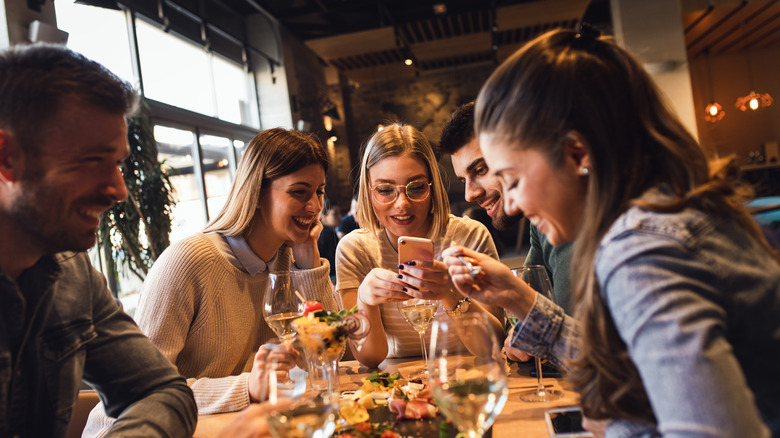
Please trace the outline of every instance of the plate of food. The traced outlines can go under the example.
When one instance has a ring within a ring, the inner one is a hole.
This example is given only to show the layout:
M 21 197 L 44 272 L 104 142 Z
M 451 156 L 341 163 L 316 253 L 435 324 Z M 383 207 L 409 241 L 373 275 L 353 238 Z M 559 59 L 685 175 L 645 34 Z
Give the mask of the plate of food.
M 454 438 L 458 436 L 458 429 L 440 413 L 432 400 L 427 386 L 419 381 L 406 381 L 398 373 L 392 374 L 375 371 L 362 380 L 362 387 L 357 391 L 343 391 L 339 409 L 340 419 L 334 436 L 345 438 L 381 438 L 426 437 Z M 484 437 L 492 437 L 489 429 Z

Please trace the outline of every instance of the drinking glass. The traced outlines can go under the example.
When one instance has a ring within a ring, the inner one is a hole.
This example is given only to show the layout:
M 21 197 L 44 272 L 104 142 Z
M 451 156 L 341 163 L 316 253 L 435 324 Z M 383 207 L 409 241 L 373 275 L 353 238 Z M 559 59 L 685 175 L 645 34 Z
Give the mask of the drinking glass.
M 296 341 L 304 352 L 307 360 L 310 383 L 313 390 L 320 391 L 338 391 L 338 361 L 342 356 L 346 346 L 346 334 L 339 331 L 339 327 L 325 322 L 318 322 L 301 325 L 293 324 L 297 332 Z
M 295 331 L 291 324 L 293 320 L 303 315 L 303 300 L 301 294 L 293 290 L 289 271 L 276 273 L 269 273 L 266 289 L 264 294 L 263 309 L 263 314 L 266 322 L 279 338 L 280 338 L 290 345 L 295 337 Z M 282 381 L 286 385 L 291 385 L 289 375 Z
M 266 290 L 264 295 L 263 310 L 263 314 L 266 321 L 271 328 L 279 337 L 291 342 L 295 335 L 295 331 L 292 326 L 292 321 L 297 318 L 303 315 L 303 300 L 300 294 L 292 288 L 289 271 L 280 273 L 269 273 Z
M 499 342 L 486 315 L 479 313 L 463 315 L 457 318 L 437 317 L 433 322 L 431 338 L 431 363 L 429 383 L 432 397 L 443 414 L 464 434 L 470 438 L 482 437 L 503 408 L 508 396 L 506 362 L 501 355 Z
M 326 438 L 331 436 L 335 430 L 335 426 L 338 409 L 338 401 L 337 392 L 330 390 L 323 391 L 295 392 L 291 393 L 285 390 L 283 382 L 285 371 L 289 365 L 276 360 L 273 355 L 269 355 L 265 363 L 261 386 L 270 408 L 268 419 L 269 430 L 272 436 L 282 438 Z
M 540 265 L 528 265 L 512 269 L 513 274 L 518 277 L 538 293 L 552 300 L 552 286 L 544 266 Z M 533 390 L 521 393 L 521 400 L 527 402 L 545 402 L 555 400 L 563 397 L 563 391 L 552 389 L 548 389 L 543 385 L 542 366 L 542 361 L 537 355 L 534 357 L 537 373 L 537 388 Z M 510 320 L 514 326 L 517 324 L 517 319 L 510 315 Z
M 428 300 L 412 298 L 398 303 L 397 307 L 402 316 L 413 328 L 418 333 L 424 358 L 424 366 L 422 370 L 411 374 L 409 378 L 420 377 L 424 379 L 428 377 L 428 356 L 424 336 L 434 317 L 438 306 L 438 302 L 433 300 Z

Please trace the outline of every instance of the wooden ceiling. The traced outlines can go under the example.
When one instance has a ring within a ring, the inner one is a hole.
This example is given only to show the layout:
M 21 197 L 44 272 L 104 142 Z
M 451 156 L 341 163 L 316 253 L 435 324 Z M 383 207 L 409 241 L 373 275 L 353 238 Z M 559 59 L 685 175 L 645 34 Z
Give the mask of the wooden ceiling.
M 225 2 L 237 2 L 263 8 L 283 24 L 287 30 L 312 49 L 325 64 L 341 72 L 349 79 L 360 82 L 396 77 L 411 77 L 430 71 L 479 63 L 496 63 L 503 60 L 526 42 L 543 32 L 556 27 L 573 28 L 582 19 L 601 26 L 603 30 L 610 31 L 609 0 L 286 0 L 221 0 Z M 681 0 L 683 25 L 689 60 L 706 53 L 721 55 L 780 44 L 780 0 Z M 405 58 L 413 58 L 413 66 L 404 65 Z
M 705 8 L 687 11 L 686 9 L 695 9 L 697 5 L 693 1 L 688 5 L 684 4 L 683 22 L 688 58 L 693 59 L 707 53 L 714 56 L 734 53 L 756 48 L 763 48 L 780 44 L 780 0 L 763 0 L 761 1 L 730 1 L 710 2 Z
M 523 44 L 543 32 L 558 27 L 574 28 L 585 12 L 591 0 L 492 0 L 435 0 L 382 0 L 375 3 L 359 0 L 350 11 L 352 15 L 337 15 L 337 11 L 349 9 L 347 3 L 356 3 L 351 0 L 298 0 L 300 8 L 306 3 L 318 4 L 319 11 L 304 14 L 302 9 L 297 11 L 277 9 L 281 2 L 270 0 L 256 0 L 315 52 L 324 63 L 338 70 L 351 80 L 358 82 L 395 77 L 412 77 L 423 72 L 478 63 L 494 63 L 503 60 Z M 374 10 L 361 21 L 358 16 L 361 9 L 357 3 L 373 5 Z M 436 5 L 443 5 L 447 12 L 436 13 Z M 318 31 L 331 33 L 327 36 L 313 37 Z M 410 67 L 403 63 L 409 57 L 415 62 Z M 316 20 L 329 22 L 330 29 L 323 22 L 320 26 Z

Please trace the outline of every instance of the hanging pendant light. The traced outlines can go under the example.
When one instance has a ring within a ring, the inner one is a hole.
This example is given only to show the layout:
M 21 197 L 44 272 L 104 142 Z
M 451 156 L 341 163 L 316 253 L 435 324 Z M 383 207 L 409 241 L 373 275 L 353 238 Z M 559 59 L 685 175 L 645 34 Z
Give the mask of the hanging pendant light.
M 748 72 L 748 78 L 751 84 L 751 91 L 747 95 L 737 98 L 735 105 L 735 107 L 741 111 L 746 111 L 749 109 L 754 111 L 771 106 L 773 102 L 773 99 L 769 93 L 757 93 L 752 86 L 753 80 L 750 56 L 749 49 L 746 52 L 747 63 L 746 64 Z
M 772 105 L 773 99 L 769 93 L 757 93 L 751 90 L 750 94 L 738 98 L 735 105 L 740 111 L 746 111 L 749 109 L 754 111 L 759 109 L 768 107 Z
M 721 120 L 725 116 L 725 112 L 720 104 L 714 99 L 713 84 L 711 74 L 709 58 L 709 53 L 705 51 L 706 71 L 709 91 L 710 103 L 705 108 L 705 113 L 704 120 L 710 123 L 715 123 Z
M 725 112 L 720 104 L 716 102 L 711 102 L 705 109 L 705 114 L 704 118 L 706 122 L 714 123 L 720 121 L 725 116 Z

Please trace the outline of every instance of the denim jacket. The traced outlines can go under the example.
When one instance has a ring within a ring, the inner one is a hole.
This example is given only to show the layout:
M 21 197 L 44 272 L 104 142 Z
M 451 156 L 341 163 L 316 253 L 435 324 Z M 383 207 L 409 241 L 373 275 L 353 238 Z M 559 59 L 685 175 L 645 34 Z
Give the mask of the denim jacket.
M 596 273 L 602 294 L 619 333 L 641 377 L 658 423 L 654 428 L 619 420 L 613 421 L 606 430 L 606 437 L 652 436 L 769 437 L 768 425 L 775 437 L 780 435 L 780 323 L 780 266 L 730 218 L 716 217 L 693 209 L 667 214 L 653 212 L 634 207 L 618 218 L 602 241 L 596 260 Z M 513 345 L 561 363 L 576 353 L 576 324 L 548 301 L 539 298 L 513 340 Z
M 94 269 L 85 253 L 66 253 L 43 258 L 14 280 L 0 270 L 0 436 L 65 437 L 82 378 L 97 390 L 110 415 L 120 417 L 109 436 L 192 436 L 196 421 L 196 408 L 193 396 L 184 379 L 141 332 L 108 291 L 104 277 Z

